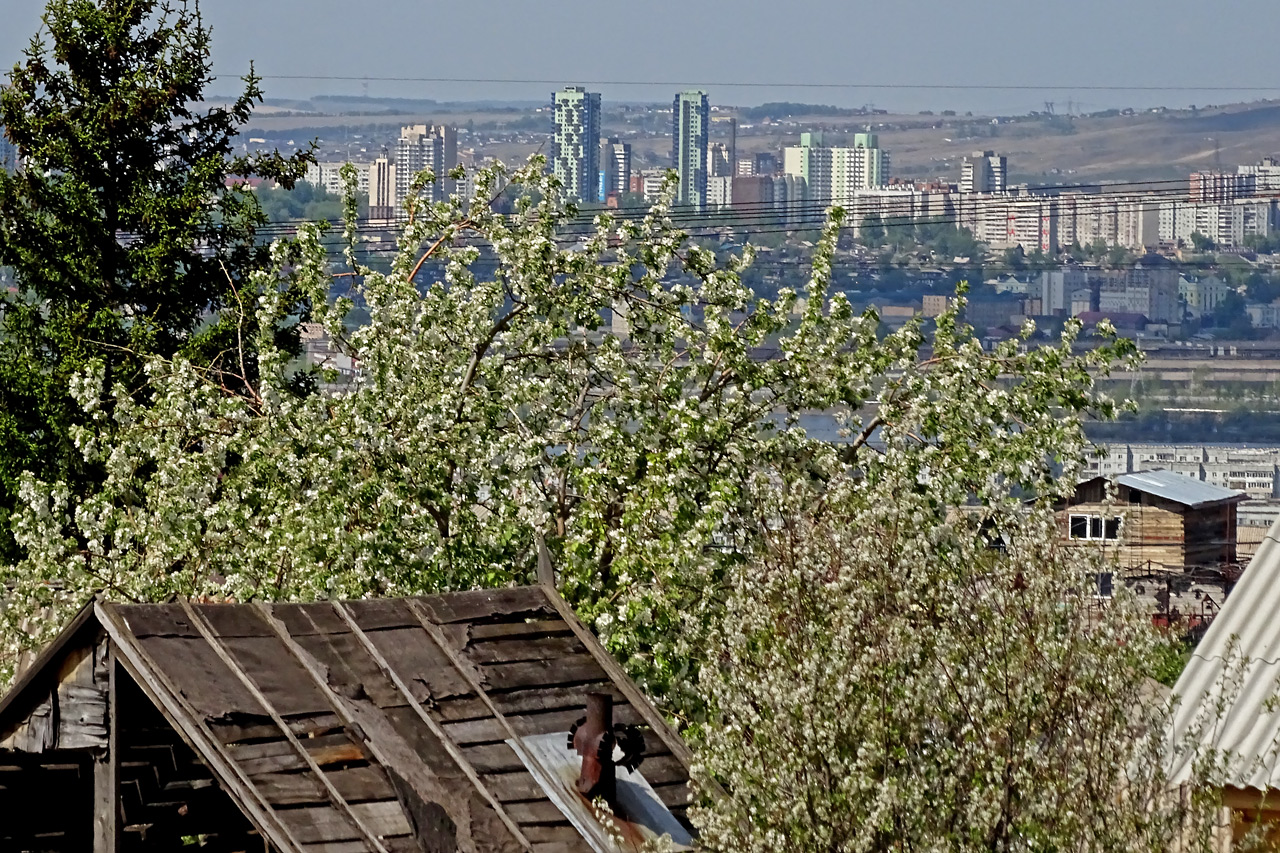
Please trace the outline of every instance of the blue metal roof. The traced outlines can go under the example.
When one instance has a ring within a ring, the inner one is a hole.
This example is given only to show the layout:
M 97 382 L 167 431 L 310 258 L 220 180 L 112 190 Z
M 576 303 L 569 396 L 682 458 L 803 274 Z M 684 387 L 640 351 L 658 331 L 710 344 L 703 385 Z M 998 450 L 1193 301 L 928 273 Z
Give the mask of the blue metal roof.
M 1126 487 L 1192 507 L 1234 499 L 1241 500 L 1247 499 L 1245 493 L 1210 484 L 1169 470 L 1157 469 L 1120 475 L 1116 480 Z

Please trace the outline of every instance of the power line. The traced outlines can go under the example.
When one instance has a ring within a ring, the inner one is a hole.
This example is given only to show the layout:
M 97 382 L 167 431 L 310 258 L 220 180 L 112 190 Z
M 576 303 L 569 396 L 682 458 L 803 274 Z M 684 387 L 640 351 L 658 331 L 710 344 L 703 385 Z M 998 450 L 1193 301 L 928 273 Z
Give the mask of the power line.
M 959 91 L 1036 91 L 1157 92 L 1280 92 L 1280 86 L 1132 85 L 1111 84 L 1105 85 L 1077 85 L 949 83 L 904 83 L 870 82 L 847 83 L 821 82 L 710 81 L 697 84 L 708 87 L 753 89 L 758 88 L 851 90 L 936 90 Z M 692 84 L 688 81 L 636 80 L 563 78 L 551 79 L 476 77 L 433 77 L 353 75 L 268 74 L 261 77 L 266 80 L 288 80 L 454 84 L 524 84 L 556 86 L 570 84 L 601 86 L 656 87 L 673 87 L 686 88 Z

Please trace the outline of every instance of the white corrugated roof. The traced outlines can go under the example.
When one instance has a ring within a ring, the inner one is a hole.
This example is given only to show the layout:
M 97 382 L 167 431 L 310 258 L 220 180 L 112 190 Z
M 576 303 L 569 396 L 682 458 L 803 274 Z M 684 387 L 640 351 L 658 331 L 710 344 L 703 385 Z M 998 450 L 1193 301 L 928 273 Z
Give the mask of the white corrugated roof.
M 1233 755 L 1227 782 L 1238 787 L 1280 788 L 1280 707 L 1267 707 L 1276 695 L 1280 673 L 1280 519 L 1271 527 L 1246 571 L 1201 641 L 1173 690 L 1180 700 L 1172 721 L 1173 781 L 1180 782 L 1190 778 L 1196 746 L 1224 751 Z M 1242 656 L 1249 661 L 1241 670 Z M 1216 710 L 1222 702 L 1221 720 Z
M 1244 498 L 1244 493 L 1207 483 L 1176 472 L 1159 469 L 1123 474 L 1116 478 L 1119 483 L 1133 489 L 1148 493 L 1192 507 L 1235 498 Z

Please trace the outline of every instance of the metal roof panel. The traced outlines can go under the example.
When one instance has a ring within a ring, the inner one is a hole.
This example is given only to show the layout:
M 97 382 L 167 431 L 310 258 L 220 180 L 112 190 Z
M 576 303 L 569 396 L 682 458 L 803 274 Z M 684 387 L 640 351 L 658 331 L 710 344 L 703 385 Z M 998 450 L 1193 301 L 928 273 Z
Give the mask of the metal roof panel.
M 1197 480 L 1179 473 L 1162 469 L 1151 470 L 1122 474 L 1116 479 L 1120 484 L 1132 489 L 1151 494 L 1192 507 L 1234 499 L 1244 500 L 1248 498 L 1244 493 Z

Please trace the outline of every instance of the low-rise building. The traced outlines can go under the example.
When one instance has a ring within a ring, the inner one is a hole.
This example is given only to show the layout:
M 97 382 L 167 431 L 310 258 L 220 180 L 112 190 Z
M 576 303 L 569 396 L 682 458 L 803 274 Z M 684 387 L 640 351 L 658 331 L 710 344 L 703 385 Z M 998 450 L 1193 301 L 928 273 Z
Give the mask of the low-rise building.
M 1246 305 L 1246 311 L 1253 327 L 1271 329 L 1280 328 L 1280 299 L 1269 303 L 1251 303 Z
M 1056 511 L 1061 539 L 1073 547 L 1100 549 L 1104 563 L 1096 579 L 1098 596 L 1109 599 L 1117 579 L 1127 584 L 1139 598 L 1147 602 L 1156 616 L 1171 623 L 1185 618 L 1195 626 L 1210 623 L 1241 574 L 1237 544 L 1237 506 L 1249 498 L 1245 493 L 1205 483 L 1167 469 L 1097 477 L 1080 482 L 1072 497 L 1058 504 Z
M 1178 293 L 1188 315 L 1195 320 L 1212 314 L 1234 289 L 1224 281 L 1216 276 L 1200 277 L 1188 277 L 1184 275 L 1179 277 L 1178 286 Z

